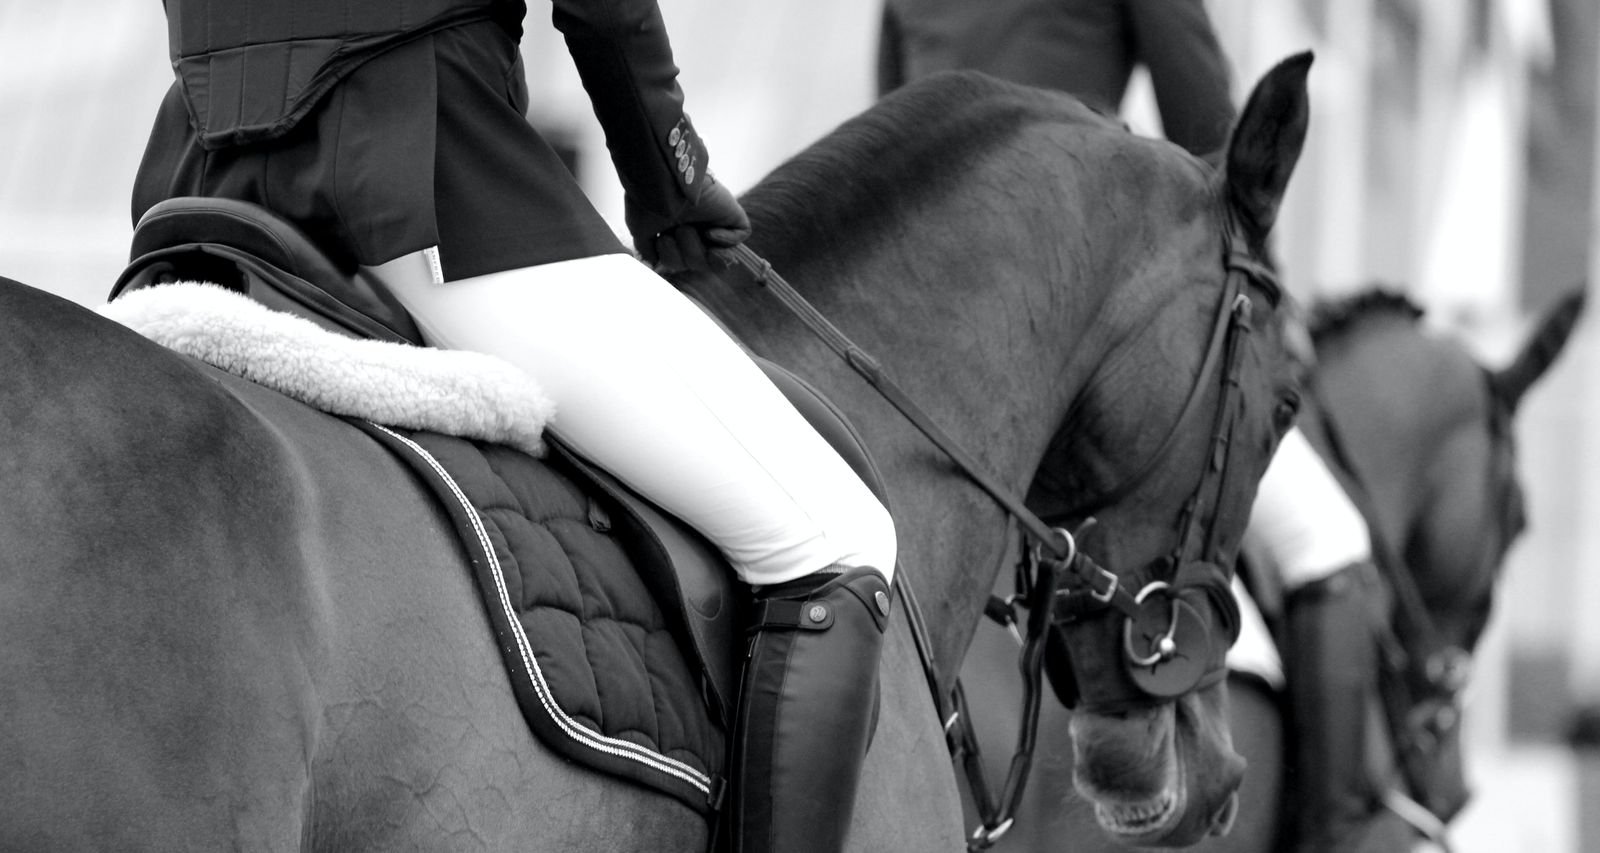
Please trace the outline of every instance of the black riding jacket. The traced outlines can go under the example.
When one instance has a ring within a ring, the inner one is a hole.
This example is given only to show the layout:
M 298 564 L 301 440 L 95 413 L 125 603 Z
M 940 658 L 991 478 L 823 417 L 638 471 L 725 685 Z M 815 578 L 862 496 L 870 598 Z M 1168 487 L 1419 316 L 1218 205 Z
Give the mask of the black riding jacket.
M 236 164 L 244 154 L 304 143 L 301 131 L 342 82 L 380 57 L 409 55 L 400 48 L 449 32 L 478 32 L 491 20 L 515 45 L 521 39 L 526 3 L 515 0 L 164 0 L 169 26 L 169 51 L 176 77 L 170 105 L 187 111 L 188 143 L 174 141 L 177 135 L 159 119 L 135 197 L 135 216 L 160 197 L 177 193 L 208 194 L 231 179 L 217 170 L 282 169 L 283 155 L 265 166 Z M 607 141 L 615 167 L 631 203 L 668 216 L 694 202 L 706 182 L 707 153 L 683 110 L 683 97 L 660 9 L 654 0 L 553 0 L 553 23 L 563 35 Z M 522 172 L 511 177 L 519 196 L 577 193 L 574 179 L 546 156 L 521 158 L 516 152 L 531 148 L 504 116 L 479 120 L 459 116 L 476 96 L 455 91 L 453 102 L 439 105 L 440 154 L 454 159 L 440 167 L 438 204 L 460 211 L 453 198 L 469 193 L 498 211 L 499 219 L 573 219 L 571 197 L 543 202 L 512 199 L 513 189 L 494 187 L 496 174 L 486 166 L 464 186 L 444 187 L 445 172 L 473 156 L 462 141 L 496 135 L 479 155 Z M 597 214 L 584 217 L 587 239 L 553 235 L 548 250 L 528 254 L 519 248 L 455 251 L 447 262 L 496 253 L 492 266 L 540 262 L 593 251 L 604 242 L 618 250 L 613 234 L 599 234 Z M 431 223 L 389 230 L 400 235 L 357 246 L 357 259 L 364 264 L 425 247 Z M 396 205 L 390 203 L 325 213 L 309 201 L 301 223 L 317 240 L 324 221 L 380 219 Z M 411 99 L 412 90 L 434 86 L 433 78 L 410 78 L 411 61 L 385 61 L 395 67 L 396 97 Z M 505 86 L 512 86 L 511 104 L 527 103 L 518 63 L 515 84 L 480 74 L 484 97 L 500 97 Z M 384 171 L 400 180 L 423 164 L 385 155 Z M 233 194 L 287 196 L 281 174 L 270 188 Z M 415 129 L 380 125 L 353 129 L 376 134 Z M 365 234 L 340 234 L 325 239 L 363 244 Z M 316 145 L 344 147 L 346 141 L 324 138 Z M 371 91 L 373 73 L 368 72 L 359 91 Z M 194 146 L 188 154 L 154 150 Z M 340 190 L 341 205 L 356 193 Z M 440 213 L 445 231 L 454 216 Z M 455 122 L 448 140 L 443 123 Z M 461 266 L 469 274 L 487 270 Z M 557 242 L 585 248 L 564 249 Z

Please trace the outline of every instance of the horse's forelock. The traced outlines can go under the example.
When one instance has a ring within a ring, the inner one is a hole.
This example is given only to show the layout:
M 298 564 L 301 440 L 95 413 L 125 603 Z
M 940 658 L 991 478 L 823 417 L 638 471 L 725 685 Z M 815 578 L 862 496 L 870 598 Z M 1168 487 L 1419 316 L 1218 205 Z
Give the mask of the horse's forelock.
M 975 72 L 948 72 L 931 76 L 896 91 L 778 167 L 742 198 L 764 250 L 774 256 L 803 255 L 807 248 L 826 243 L 833 251 L 871 243 L 869 238 L 893 222 L 897 212 L 960 186 L 960 177 L 1003 141 L 1036 122 L 1053 121 L 1116 128 L 1112 122 L 1078 102 L 1055 93 L 1012 84 Z

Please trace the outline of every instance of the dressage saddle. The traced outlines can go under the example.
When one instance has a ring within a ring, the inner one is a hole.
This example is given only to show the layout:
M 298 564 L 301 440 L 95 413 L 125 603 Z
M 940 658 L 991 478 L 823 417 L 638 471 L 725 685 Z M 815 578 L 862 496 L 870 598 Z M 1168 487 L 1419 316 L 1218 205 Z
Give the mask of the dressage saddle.
M 128 265 L 111 290 L 111 298 L 142 288 L 185 281 L 210 282 L 244 294 L 272 309 L 297 315 L 341 336 L 423 346 L 422 334 L 405 308 L 372 275 L 340 268 L 293 225 L 258 205 L 226 199 L 184 197 L 163 201 L 149 210 L 135 228 Z M 580 481 L 579 490 L 602 495 L 620 521 L 606 520 L 606 531 L 624 540 L 624 549 L 677 635 L 686 659 L 700 670 L 702 696 L 697 696 L 718 726 L 730 720 L 739 678 L 740 627 L 734 577 L 717 550 L 694 530 L 548 436 L 553 457 L 550 467 L 561 477 Z M 882 481 L 857 433 L 838 409 L 809 384 L 777 364 L 752 356 L 778 388 L 882 499 L 885 495 Z M 685 790 L 670 778 L 656 786 L 691 802 L 704 793 Z M 615 771 L 605 756 L 581 751 L 567 756 Z M 718 794 L 690 804 L 705 810 L 716 810 Z M 649 785 L 658 780 L 652 774 L 621 773 Z M 525 701 L 524 712 L 537 731 L 536 712 Z M 384 442 L 384 436 L 367 425 L 369 434 Z

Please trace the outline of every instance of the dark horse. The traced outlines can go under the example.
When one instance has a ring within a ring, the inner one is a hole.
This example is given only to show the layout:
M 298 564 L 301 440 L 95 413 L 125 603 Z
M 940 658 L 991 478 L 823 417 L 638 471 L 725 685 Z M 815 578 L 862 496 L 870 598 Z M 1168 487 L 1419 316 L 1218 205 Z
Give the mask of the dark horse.
M 1428 331 L 1418 322 L 1422 312 L 1403 297 L 1378 289 L 1314 307 L 1310 319 L 1319 358 L 1301 424 L 1311 442 L 1364 494 L 1363 511 L 1379 545 L 1410 579 L 1396 585 L 1397 598 L 1412 597 L 1423 616 L 1398 605 L 1391 640 L 1400 654 L 1383 688 L 1394 719 L 1391 768 L 1396 791 L 1447 816 L 1462 804 L 1458 700 L 1470 654 L 1486 626 L 1504 556 L 1524 526 L 1523 501 L 1516 475 L 1513 417 L 1524 394 L 1558 357 L 1585 302 L 1581 289 L 1552 306 L 1507 367 L 1487 370 L 1457 341 Z M 1275 692 L 1255 676 L 1230 677 L 1230 715 L 1236 744 L 1248 762 L 1238 823 L 1230 837 L 1203 841 L 1200 850 L 1269 851 L 1287 849 L 1280 833 L 1289 825 L 1283 793 L 1285 747 L 1292 735 Z M 1071 791 L 1072 747 L 1068 737 L 1070 712 L 1054 703 L 1042 712 L 1035 777 L 1013 830 L 995 849 L 1042 853 L 1129 849 L 1095 831 L 1090 807 Z M 1011 744 L 1019 690 L 1015 673 L 1016 643 L 993 625 L 979 630 L 963 671 L 985 749 L 994 764 Z M 1382 809 L 1348 846 L 1350 850 L 1393 851 L 1411 849 L 1421 829 L 1436 833 L 1443 827 L 1390 794 L 1398 810 Z
M 682 802 L 565 762 L 532 736 L 518 711 L 460 547 L 443 514 L 394 457 L 349 424 L 165 350 L 72 304 L 10 281 L 0 286 L 0 348 L 10 369 L 0 388 L 0 479 L 10 496 L 0 508 L 0 849 L 368 849 L 705 850 L 708 824 Z M 1122 575 L 1188 549 L 1175 519 L 1211 469 L 1213 414 L 1230 423 L 1226 486 L 1205 493 L 1193 539 L 1210 539 L 1219 564 L 1235 552 L 1255 485 L 1283 429 L 1294 388 L 1275 283 L 1255 263 L 1304 138 L 1308 55 L 1288 60 L 1263 79 L 1242 116 L 1222 172 L 1164 143 L 1140 139 L 1071 99 L 964 74 L 931 79 L 873 107 L 774 172 L 746 198 L 762 252 L 863 346 L 1009 489 L 1025 489 L 1048 451 L 1073 468 L 1059 499 L 1090 507 L 1121 491 L 1080 548 Z M 953 678 L 1012 536 L 1004 512 L 763 291 L 731 281 L 698 294 L 754 349 L 809 379 L 850 416 L 878 461 L 900 535 L 903 565 L 926 607 L 939 678 Z M 1087 788 L 1115 810 L 1155 799 L 1168 805 L 1145 837 L 1183 844 L 1225 815 L 1238 779 L 1216 682 L 1204 689 L 1075 725 Z M 851 831 L 853 850 L 949 850 L 963 843 L 959 792 L 928 684 L 899 606 L 882 663 L 881 711 Z M 1120 644 L 1086 645 L 1082 657 L 1111 676 L 1121 671 Z

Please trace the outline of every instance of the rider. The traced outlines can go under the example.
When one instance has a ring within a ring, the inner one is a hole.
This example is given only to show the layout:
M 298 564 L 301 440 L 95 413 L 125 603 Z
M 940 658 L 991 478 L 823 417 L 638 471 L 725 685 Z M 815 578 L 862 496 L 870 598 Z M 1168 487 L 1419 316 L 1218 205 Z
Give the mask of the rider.
M 1276 571 L 1285 591 L 1282 650 L 1291 716 L 1295 725 L 1294 760 L 1288 780 L 1296 804 L 1296 851 L 1341 851 L 1377 809 L 1389 769 L 1370 763 L 1367 745 L 1382 729 L 1371 724 L 1370 714 L 1380 705 L 1375 674 L 1379 671 L 1380 638 L 1392 599 L 1373 561 L 1371 534 L 1363 517 L 1332 472 L 1299 429 L 1292 429 L 1284 438 L 1260 482 L 1241 550 L 1264 571 Z
M 756 597 L 731 765 L 737 850 L 836 850 L 843 844 L 874 713 L 877 662 L 889 611 L 888 587 L 897 554 L 894 526 L 886 508 L 717 324 L 622 246 L 550 147 L 524 119 L 528 96 L 519 47 L 524 0 L 165 0 L 176 82 L 161 104 L 133 192 L 134 219 L 163 199 L 181 196 L 223 197 L 257 203 L 292 221 L 339 264 L 372 272 L 411 311 L 429 343 L 501 356 L 534 376 L 559 407 L 550 427 L 561 440 L 682 518 L 717 545 Z M 708 154 L 688 116 L 657 0 L 554 0 L 554 16 L 603 129 L 626 196 L 625 220 L 635 247 L 647 262 L 702 264 L 708 248 L 738 245 L 751 230 L 742 207 L 708 170 Z
M 1364 761 L 1367 738 L 1380 735 L 1369 723 L 1368 708 L 1376 707 L 1377 627 L 1389 600 L 1374 567 L 1368 527 L 1354 504 L 1302 434 L 1292 428 L 1271 461 L 1261 483 L 1246 536 L 1247 551 L 1278 571 L 1285 590 L 1283 627 L 1285 676 L 1296 733 L 1290 783 L 1296 802 L 1295 850 L 1330 851 L 1378 807 L 1380 788 Z M 1202 0 L 994 0 L 982 4 L 959 0 L 885 0 L 878 66 L 880 93 L 938 70 L 973 68 L 1013 81 L 1070 92 L 1106 114 L 1117 114 L 1136 63 L 1147 67 L 1167 138 L 1199 157 L 1214 161 L 1221 153 L 1236 113 L 1230 94 L 1229 68 Z
M 1135 65 L 1143 64 L 1149 71 L 1166 137 L 1200 157 L 1222 149 L 1235 114 L 1229 95 L 1229 69 L 1201 0 L 988 0 L 982 4 L 960 0 L 885 0 L 878 61 L 879 95 L 936 71 L 958 68 L 974 69 L 1015 82 L 1070 92 L 1104 114 L 1118 114 Z

